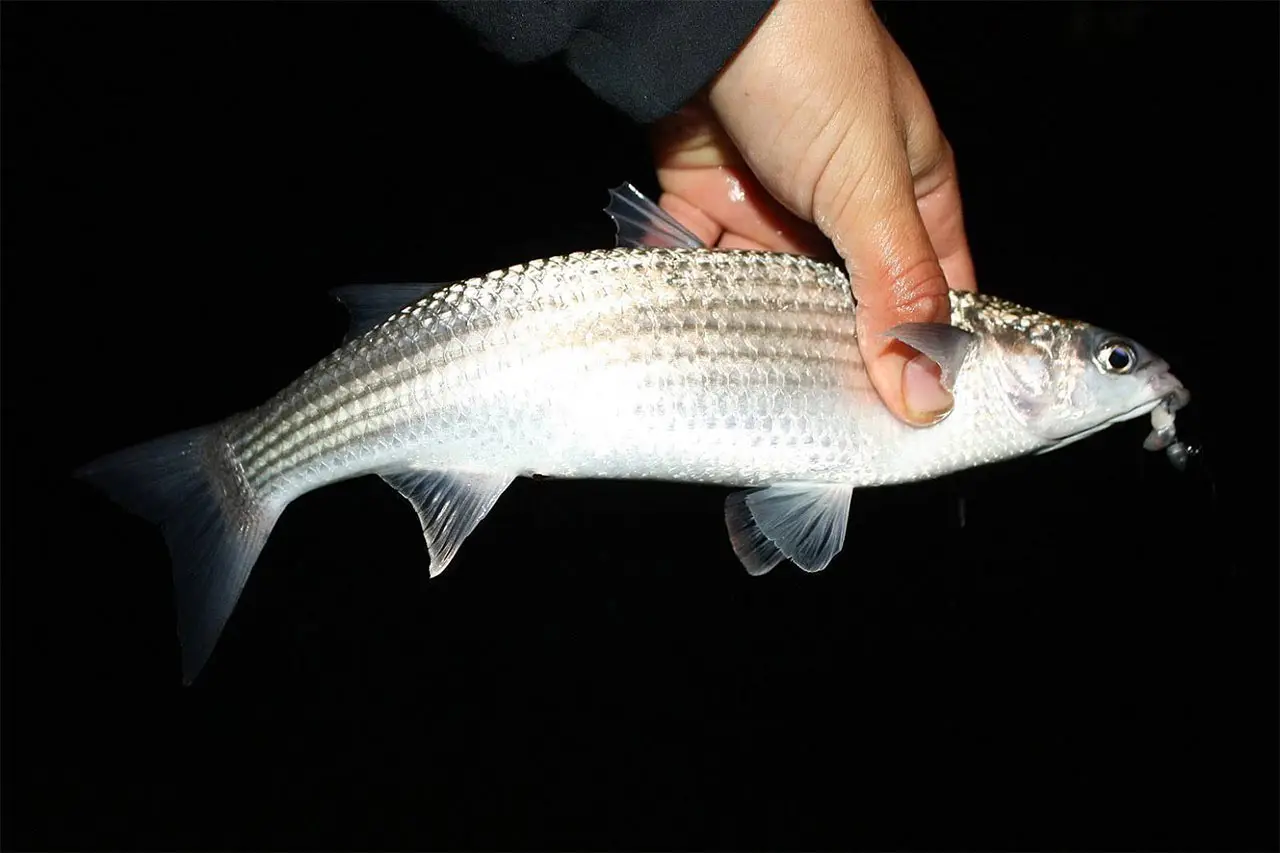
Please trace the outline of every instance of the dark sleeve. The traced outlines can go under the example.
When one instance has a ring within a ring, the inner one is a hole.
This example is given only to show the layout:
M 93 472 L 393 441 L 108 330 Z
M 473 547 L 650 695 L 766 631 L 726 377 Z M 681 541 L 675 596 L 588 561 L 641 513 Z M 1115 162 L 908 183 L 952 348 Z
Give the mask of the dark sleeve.
M 763 17 L 774 0 L 445 0 L 438 7 L 477 33 L 485 46 L 517 64 L 557 57 L 600 98 L 639 122 L 650 122 L 677 110 L 724 67 Z

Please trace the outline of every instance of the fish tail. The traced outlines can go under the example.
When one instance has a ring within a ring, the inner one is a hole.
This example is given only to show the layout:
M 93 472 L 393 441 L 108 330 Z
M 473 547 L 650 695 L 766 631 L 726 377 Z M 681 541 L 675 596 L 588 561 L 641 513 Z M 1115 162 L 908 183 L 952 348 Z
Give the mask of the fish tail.
M 171 556 L 178 632 L 181 646 L 183 681 L 189 685 L 205 665 L 253 567 L 284 506 L 257 496 L 237 465 L 222 423 L 164 436 L 105 456 L 78 469 L 74 474 L 106 494 L 126 510 L 160 526 Z

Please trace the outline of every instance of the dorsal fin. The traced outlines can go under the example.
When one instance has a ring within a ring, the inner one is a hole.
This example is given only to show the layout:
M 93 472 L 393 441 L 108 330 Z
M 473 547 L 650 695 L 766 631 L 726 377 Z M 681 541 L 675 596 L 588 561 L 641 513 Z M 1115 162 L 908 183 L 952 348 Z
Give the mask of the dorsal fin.
M 621 248 L 655 247 L 664 248 L 707 248 L 705 243 L 631 184 L 624 183 L 619 186 L 609 190 L 610 200 L 604 211 L 614 220 L 617 230 L 616 245 Z
M 346 308 L 350 317 L 350 325 L 344 342 L 360 336 L 387 319 L 401 309 L 452 283 L 418 283 L 363 285 L 346 285 L 332 289 L 329 293 Z

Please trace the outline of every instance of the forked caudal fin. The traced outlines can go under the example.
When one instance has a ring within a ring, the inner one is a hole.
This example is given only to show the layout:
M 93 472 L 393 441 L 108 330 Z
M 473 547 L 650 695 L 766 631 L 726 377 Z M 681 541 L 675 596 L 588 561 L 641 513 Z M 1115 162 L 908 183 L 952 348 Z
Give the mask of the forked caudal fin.
M 163 437 L 101 458 L 77 470 L 74 475 L 103 491 L 123 508 L 161 527 L 171 558 L 184 683 L 191 684 L 207 662 L 231 614 L 252 569 L 284 507 L 258 499 L 236 469 L 219 424 Z M 442 471 L 408 471 L 381 476 L 410 502 L 418 514 L 430 556 L 430 573 L 433 578 L 445 570 L 462 545 L 517 475 Z
M 184 683 L 190 684 L 205 665 L 237 601 L 247 578 L 282 510 L 256 501 L 233 465 L 219 424 L 166 436 L 108 455 L 75 471 L 76 476 L 97 487 L 130 512 L 161 526 L 172 560 L 175 599 Z

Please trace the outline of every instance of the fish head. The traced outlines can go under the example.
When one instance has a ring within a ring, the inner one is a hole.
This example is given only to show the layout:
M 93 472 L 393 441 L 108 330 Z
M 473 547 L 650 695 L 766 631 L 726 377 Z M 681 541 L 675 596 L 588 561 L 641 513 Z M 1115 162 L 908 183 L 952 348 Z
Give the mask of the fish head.
M 996 387 L 1013 414 L 1044 452 L 1061 447 L 1118 423 L 1143 416 L 1162 404 L 1170 413 L 1186 405 L 1191 397 L 1165 360 L 1134 339 L 1085 322 L 1058 318 L 988 297 L 974 300 L 957 312 L 953 299 L 953 323 L 976 333 L 984 356 L 979 359 L 985 382 Z

